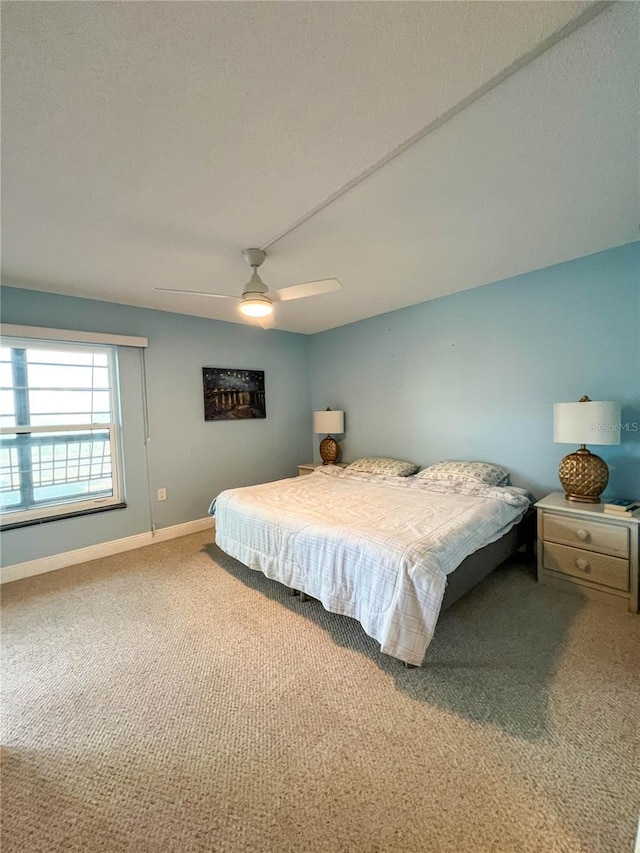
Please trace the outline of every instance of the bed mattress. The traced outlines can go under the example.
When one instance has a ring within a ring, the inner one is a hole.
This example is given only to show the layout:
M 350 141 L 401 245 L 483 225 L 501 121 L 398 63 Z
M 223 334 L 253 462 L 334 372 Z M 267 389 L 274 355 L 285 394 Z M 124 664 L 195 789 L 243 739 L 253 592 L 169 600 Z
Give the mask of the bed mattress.
M 522 518 L 530 502 L 521 490 L 458 482 L 446 482 L 363 474 L 327 466 L 310 475 L 222 492 L 213 502 L 210 511 L 216 516 L 216 542 L 221 549 L 253 570 L 320 600 L 327 610 L 357 619 L 369 635 L 380 643 L 382 652 L 411 664 L 420 665 L 433 635 L 449 573 L 473 552 L 501 537 Z

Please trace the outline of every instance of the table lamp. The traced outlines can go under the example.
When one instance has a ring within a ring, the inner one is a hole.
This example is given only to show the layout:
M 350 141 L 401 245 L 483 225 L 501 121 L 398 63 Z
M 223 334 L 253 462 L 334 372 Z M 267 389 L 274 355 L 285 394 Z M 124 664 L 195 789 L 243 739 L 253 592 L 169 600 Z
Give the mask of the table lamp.
M 600 401 L 591 401 L 588 396 L 583 396 L 580 401 L 554 404 L 554 441 L 558 443 L 581 444 L 580 448 L 562 459 L 559 469 L 559 479 L 565 491 L 566 500 L 589 503 L 599 503 L 601 494 L 606 487 L 609 475 L 608 468 L 604 460 L 587 449 L 585 444 L 606 445 L 620 445 L 620 429 L 621 407 L 619 403 Z
M 314 432 L 318 434 L 326 434 L 325 438 L 321 441 L 319 449 L 321 457 L 323 461 L 323 465 L 334 464 L 339 460 L 340 452 L 340 448 L 339 444 L 331 434 L 340 434 L 344 432 L 344 411 L 332 410 L 328 407 L 325 411 L 314 411 Z

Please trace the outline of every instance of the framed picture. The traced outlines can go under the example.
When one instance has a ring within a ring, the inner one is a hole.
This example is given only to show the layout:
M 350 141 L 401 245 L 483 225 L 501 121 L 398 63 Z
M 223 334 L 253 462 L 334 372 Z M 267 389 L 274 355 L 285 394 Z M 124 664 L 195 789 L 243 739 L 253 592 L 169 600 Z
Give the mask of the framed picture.
M 204 411 L 204 421 L 266 418 L 264 371 L 227 368 L 219 368 L 203 367 Z

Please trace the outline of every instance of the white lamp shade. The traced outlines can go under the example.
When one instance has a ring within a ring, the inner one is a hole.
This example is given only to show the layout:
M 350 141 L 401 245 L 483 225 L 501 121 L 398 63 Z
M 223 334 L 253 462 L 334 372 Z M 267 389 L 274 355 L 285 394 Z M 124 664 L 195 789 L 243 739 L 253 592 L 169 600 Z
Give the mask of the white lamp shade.
M 594 445 L 615 445 L 620 444 L 621 424 L 621 407 L 619 403 L 602 401 L 556 403 L 554 407 L 554 441 L 560 443 Z
M 325 411 L 318 411 L 314 412 L 314 432 L 318 434 L 340 434 L 344 432 L 344 412 L 339 410 L 327 410 Z

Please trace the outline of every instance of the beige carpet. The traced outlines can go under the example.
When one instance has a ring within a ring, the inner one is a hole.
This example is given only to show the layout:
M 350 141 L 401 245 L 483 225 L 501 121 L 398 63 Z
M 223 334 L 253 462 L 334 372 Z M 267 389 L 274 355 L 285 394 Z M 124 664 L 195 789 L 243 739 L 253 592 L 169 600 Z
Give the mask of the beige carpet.
M 221 554 L 204 533 L 4 586 L 3 853 L 93 852 L 186 853 L 193 851 L 442 851 L 482 853 L 623 853 L 631 851 L 639 809 L 640 618 L 536 586 L 530 566 L 517 563 L 495 574 L 443 616 L 423 668 L 410 670 L 384 656 L 354 621 L 326 613 L 319 604 L 289 597 L 287 591 Z

